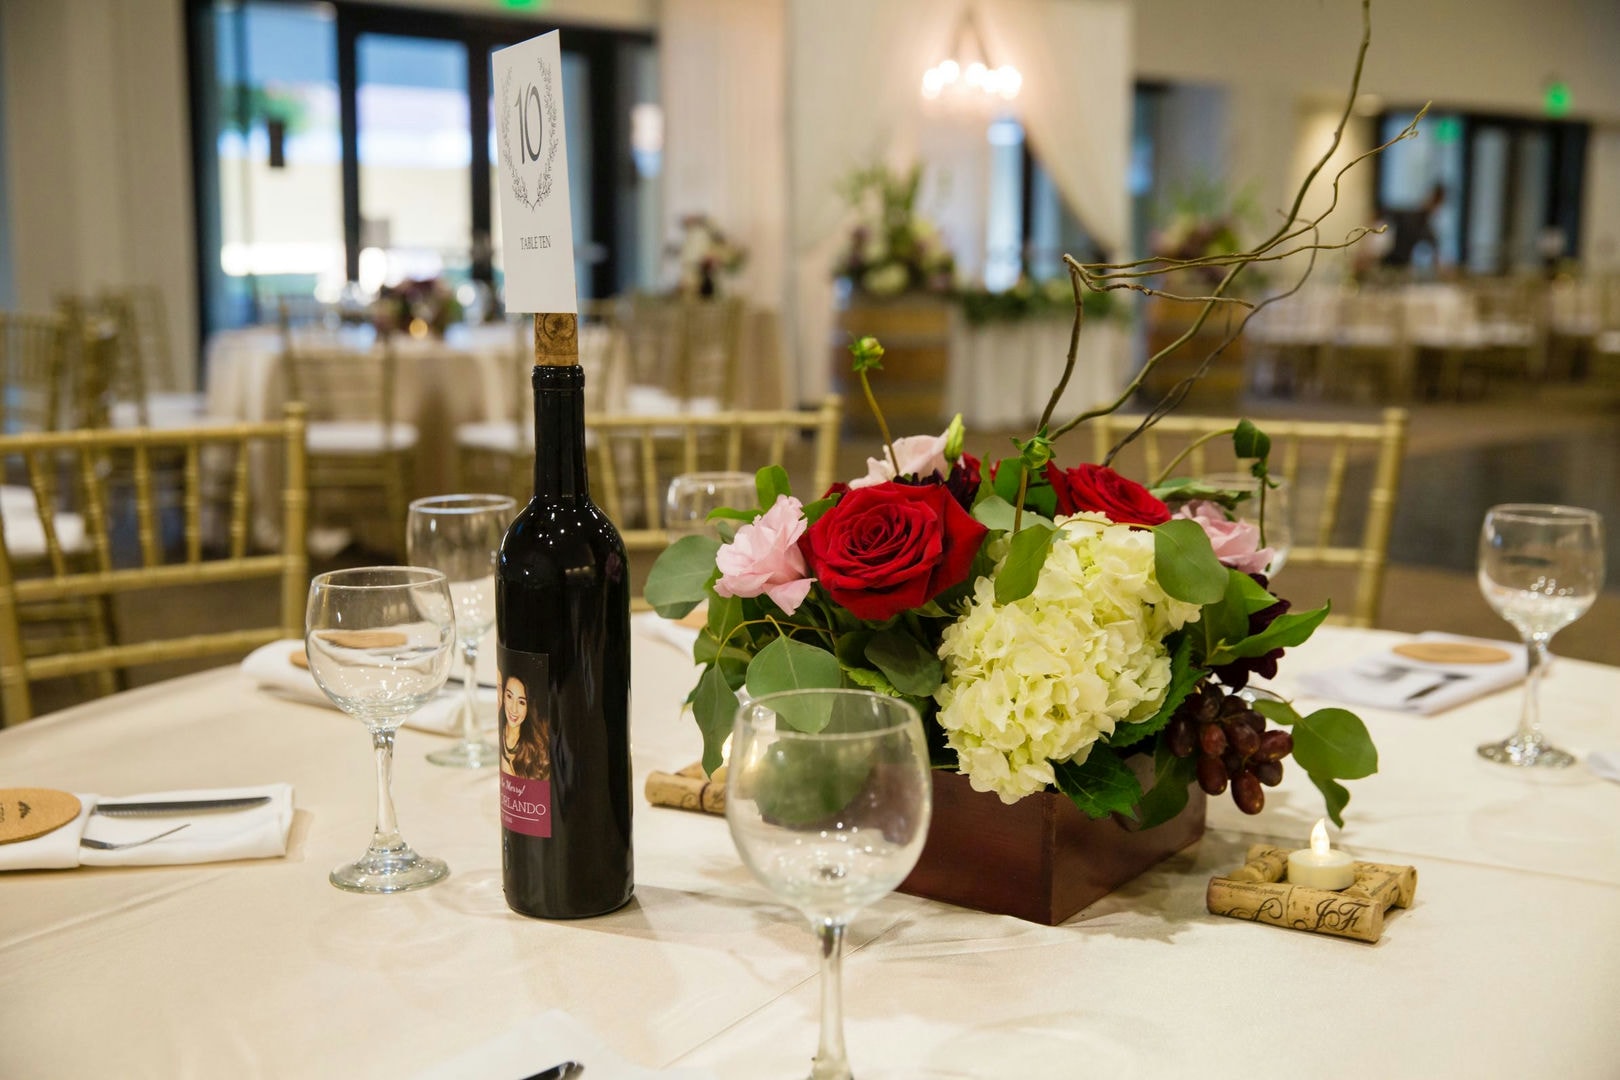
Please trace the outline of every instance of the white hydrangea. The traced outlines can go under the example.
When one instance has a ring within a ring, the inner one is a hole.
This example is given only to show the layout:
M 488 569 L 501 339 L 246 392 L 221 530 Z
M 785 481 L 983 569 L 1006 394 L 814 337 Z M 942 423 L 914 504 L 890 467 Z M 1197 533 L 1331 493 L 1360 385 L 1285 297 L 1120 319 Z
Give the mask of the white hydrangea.
M 947 677 L 937 694 L 939 721 L 975 790 L 996 792 L 1009 804 L 1054 782 L 1052 761 L 1084 760 L 1094 742 L 1113 733 L 1116 723 L 1145 719 L 1157 711 L 1170 678 L 1170 660 L 1163 638 L 1200 615 L 1199 606 L 1171 599 L 1156 582 L 1153 533 L 1112 524 L 1099 513 L 1057 519 L 1062 531 L 1055 537 L 1032 594 L 1005 606 L 995 601 L 993 576 L 978 580 L 969 609 L 943 633 L 940 653 Z M 995 554 L 999 572 L 1008 546 L 1004 540 Z

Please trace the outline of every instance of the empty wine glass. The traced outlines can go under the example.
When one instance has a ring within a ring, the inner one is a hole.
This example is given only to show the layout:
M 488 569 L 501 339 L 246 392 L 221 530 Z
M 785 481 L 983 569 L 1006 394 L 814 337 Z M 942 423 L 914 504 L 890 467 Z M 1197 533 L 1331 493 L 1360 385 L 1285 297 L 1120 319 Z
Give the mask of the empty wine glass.
M 810 1080 L 849 1080 L 851 1075 L 843 1041 L 840 959 L 846 925 L 858 911 L 892 891 L 913 868 L 924 846 L 931 809 L 931 785 L 924 734 L 916 711 L 905 701 L 863 690 L 795 690 L 762 696 L 742 706 L 736 715 L 727 780 L 727 817 L 733 839 L 746 865 L 763 884 L 807 916 L 820 944 L 822 1009 L 820 1038 Z
M 371 732 L 377 779 L 377 817 L 371 844 L 360 860 L 334 868 L 329 878 L 336 887 L 358 892 L 388 893 L 423 887 L 448 876 L 445 862 L 417 854 L 399 835 L 390 788 L 394 735 L 405 717 L 440 692 L 448 673 L 456 626 L 446 575 L 434 569 L 413 567 L 369 567 L 328 572 L 312 579 L 306 611 L 306 653 L 315 682 L 337 707 L 363 721 Z
M 407 535 L 408 558 L 411 563 L 436 569 L 446 574 L 454 607 L 456 635 L 463 659 L 465 700 L 461 721 L 461 738 L 454 746 L 430 753 L 426 759 L 437 765 L 477 768 L 495 765 L 500 755 L 495 743 L 481 739 L 477 711 L 477 664 L 479 643 L 495 621 L 495 561 L 506 530 L 516 512 L 516 502 L 510 497 L 488 494 L 458 494 L 417 499 L 410 504 Z
M 1261 529 L 1261 546 L 1272 549 L 1273 555 L 1264 572 L 1270 578 L 1278 575 L 1286 562 L 1293 543 L 1293 518 L 1288 480 L 1273 476 L 1262 494 L 1259 479 L 1248 473 L 1220 473 L 1203 477 L 1200 483 L 1223 490 L 1243 493 L 1247 495 L 1228 511 L 1234 520 L 1252 523 Z
M 701 534 L 720 538 L 717 522 L 708 521 L 709 512 L 718 508 L 749 509 L 757 504 L 755 476 L 741 472 L 697 472 L 679 475 L 672 480 L 666 493 L 665 527 L 672 540 L 686 535 Z
M 1588 509 L 1545 504 L 1501 504 L 1488 510 L 1479 537 L 1478 581 L 1488 603 L 1519 632 L 1526 645 L 1528 669 L 1520 723 L 1516 734 L 1502 741 L 1479 746 L 1478 753 L 1492 762 L 1516 766 L 1568 767 L 1574 756 L 1545 742 L 1539 727 L 1539 686 L 1548 657 L 1548 644 L 1557 631 L 1589 610 L 1603 584 L 1604 564 L 1601 515 Z

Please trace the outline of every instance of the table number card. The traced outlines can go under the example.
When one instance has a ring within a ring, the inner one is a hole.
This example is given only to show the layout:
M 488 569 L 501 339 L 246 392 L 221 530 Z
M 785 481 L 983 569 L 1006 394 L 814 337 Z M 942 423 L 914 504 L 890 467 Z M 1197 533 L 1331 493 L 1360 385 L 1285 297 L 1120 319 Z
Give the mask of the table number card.
M 494 118 L 498 156 L 505 308 L 510 313 L 577 313 L 577 300 L 558 31 L 553 31 L 493 54 Z

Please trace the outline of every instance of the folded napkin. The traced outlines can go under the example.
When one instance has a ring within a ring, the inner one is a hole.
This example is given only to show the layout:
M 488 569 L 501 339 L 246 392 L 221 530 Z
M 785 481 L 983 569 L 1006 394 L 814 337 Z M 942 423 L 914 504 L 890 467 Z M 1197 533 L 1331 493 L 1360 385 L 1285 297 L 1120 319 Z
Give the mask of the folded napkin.
M 675 648 L 687 657 L 691 657 L 699 634 L 700 621 L 696 626 L 690 625 L 684 620 L 668 620 L 654 612 L 639 612 L 632 616 L 633 627 L 646 636 Z
M 1591 771 L 1600 777 L 1620 784 L 1620 751 L 1610 751 L 1606 752 L 1594 751 L 1587 756 L 1587 764 Z
M 0 870 L 61 869 L 82 866 L 135 866 L 174 865 L 284 856 L 293 816 L 293 792 L 290 785 L 284 783 L 253 787 L 159 792 L 114 796 L 77 793 L 82 809 L 73 821 L 45 835 L 29 840 L 0 845 Z M 115 817 L 93 813 L 99 801 L 118 802 L 191 800 L 263 796 L 272 797 L 268 804 L 239 810 L 144 816 Z M 139 846 L 114 851 L 81 847 L 83 837 L 115 843 L 142 840 L 184 823 L 188 826 L 173 835 Z
M 1311 696 L 1380 709 L 1426 715 L 1436 713 L 1522 681 L 1526 672 L 1526 655 L 1524 645 L 1427 631 L 1413 641 L 1361 657 L 1348 665 L 1311 671 L 1299 677 L 1303 691 Z M 1439 646 L 1465 646 L 1460 651 Z
M 284 639 L 259 647 L 241 662 L 241 670 L 263 688 L 305 703 L 337 708 L 320 688 L 307 668 L 294 664 L 292 654 L 304 655 L 304 643 L 297 639 Z M 404 721 L 404 726 L 433 733 L 459 735 L 464 689 L 459 683 L 448 687 Z M 488 730 L 494 727 L 498 697 L 496 688 L 480 686 L 477 697 L 480 710 L 480 726 Z

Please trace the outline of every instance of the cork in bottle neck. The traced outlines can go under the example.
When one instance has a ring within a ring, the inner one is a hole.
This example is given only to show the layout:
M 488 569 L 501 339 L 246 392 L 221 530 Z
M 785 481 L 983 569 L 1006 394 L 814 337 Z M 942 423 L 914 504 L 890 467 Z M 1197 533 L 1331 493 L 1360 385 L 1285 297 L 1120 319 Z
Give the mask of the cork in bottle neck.
M 579 365 L 577 326 L 577 315 L 573 313 L 541 313 L 534 316 L 534 364 L 538 367 L 558 367 Z

